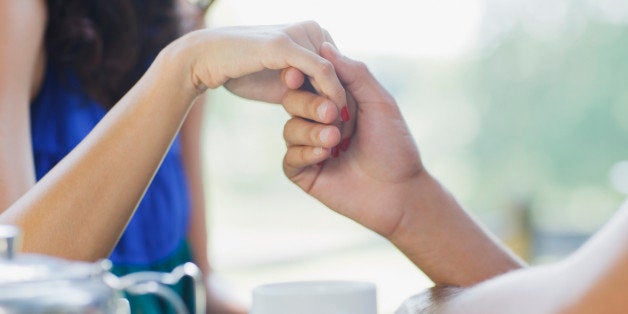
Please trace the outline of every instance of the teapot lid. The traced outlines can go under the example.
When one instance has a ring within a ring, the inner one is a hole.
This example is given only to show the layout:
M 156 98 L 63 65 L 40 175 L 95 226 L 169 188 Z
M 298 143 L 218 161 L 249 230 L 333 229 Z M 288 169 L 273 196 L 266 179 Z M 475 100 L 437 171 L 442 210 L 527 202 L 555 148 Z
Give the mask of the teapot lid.
M 21 254 L 12 260 L 0 260 L 0 287 L 10 284 L 17 283 L 35 282 L 57 280 L 85 279 L 94 276 L 100 276 L 110 268 L 110 264 L 107 260 L 99 263 L 91 263 L 71 261 L 61 259 L 42 255 L 30 254 Z
M 20 232 L 17 227 L 5 225 L 0 225 L 0 287 L 10 284 L 56 280 L 61 280 L 84 279 L 93 276 L 100 276 L 111 268 L 111 263 L 106 260 L 96 263 L 91 263 L 65 260 L 60 258 L 42 255 L 32 254 L 15 254 Z

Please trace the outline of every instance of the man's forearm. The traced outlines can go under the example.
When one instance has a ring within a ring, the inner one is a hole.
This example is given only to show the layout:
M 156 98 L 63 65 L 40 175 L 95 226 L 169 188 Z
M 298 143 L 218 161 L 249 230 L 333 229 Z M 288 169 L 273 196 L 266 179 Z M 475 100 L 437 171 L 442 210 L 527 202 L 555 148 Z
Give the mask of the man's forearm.
M 399 249 L 429 277 L 438 285 L 469 286 L 503 273 L 523 267 L 524 263 L 496 240 L 463 210 L 451 194 L 430 175 L 426 172 L 418 177 L 409 188 L 404 210 L 404 216 L 396 230 L 390 239 Z

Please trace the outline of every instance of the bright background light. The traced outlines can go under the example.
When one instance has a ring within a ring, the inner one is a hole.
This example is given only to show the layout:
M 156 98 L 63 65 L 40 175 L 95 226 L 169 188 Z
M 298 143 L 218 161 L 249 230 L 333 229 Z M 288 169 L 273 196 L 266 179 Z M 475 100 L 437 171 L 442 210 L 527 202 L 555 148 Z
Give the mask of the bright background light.
M 304 194 L 284 179 L 280 166 L 283 150 L 280 134 L 286 116 L 275 108 L 263 106 L 227 95 L 223 89 L 213 94 L 210 106 L 223 106 L 229 103 L 230 109 L 214 108 L 210 110 L 208 139 L 211 212 L 211 248 L 215 266 L 229 277 L 243 300 L 250 300 L 250 290 L 260 284 L 280 281 L 318 279 L 366 280 L 377 283 L 380 313 L 389 313 L 398 307 L 404 299 L 430 286 L 430 281 L 398 251 L 384 240 L 350 221 L 333 213 Z M 478 0 L 449 0 L 415 1 L 395 0 L 384 2 L 345 0 L 293 1 L 281 0 L 218 0 L 206 19 L 211 27 L 276 24 L 313 20 L 328 30 L 343 53 L 356 58 L 389 58 L 450 60 L 462 57 L 475 49 L 482 20 L 483 2 Z M 421 137 L 437 145 L 453 147 L 468 144 L 477 133 L 477 115 L 467 101 L 460 99 L 447 102 L 452 106 L 426 108 L 430 116 L 415 124 L 417 134 L 445 133 L 437 124 L 441 122 L 459 130 L 457 139 L 444 143 L 429 135 Z M 259 178 L 272 177 L 275 190 L 249 194 L 251 201 L 263 214 L 250 212 L 243 186 L 230 187 L 218 178 L 253 177 L 257 174 Z M 214 117 L 215 110 L 242 111 L 231 118 L 248 121 L 246 129 Z M 253 156 L 251 160 L 238 161 L 233 156 Z M 249 141 L 234 146 L 234 141 L 245 138 Z M 222 148 L 233 154 L 221 154 Z M 257 125 L 261 118 L 266 125 Z M 259 129 L 269 129 L 268 135 Z M 268 154 L 270 144 L 274 153 Z M 460 115 L 452 114 L 456 112 L 469 113 Z M 263 173 L 258 170 L 272 168 Z
M 535 264 L 555 260 L 573 251 L 614 213 L 626 191 L 626 165 L 618 162 L 628 157 L 628 92 L 624 91 L 628 75 L 628 6 L 624 0 L 566 0 L 392 0 L 388 1 L 324 0 L 217 0 L 207 17 L 210 27 L 288 23 L 313 19 L 330 32 L 339 48 L 347 55 L 366 62 L 372 72 L 395 97 L 421 150 L 423 160 L 430 171 L 446 185 L 465 207 L 523 257 Z M 232 96 L 222 88 L 210 92 L 205 131 L 211 256 L 214 268 L 231 282 L 241 299 L 249 301 L 251 288 L 265 283 L 296 280 L 339 279 L 371 281 L 377 285 L 380 313 L 392 313 L 404 299 L 430 286 L 431 282 L 390 243 L 346 218 L 336 214 L 306 195 L 285 178 L 280 168 L 285 148 L 281 135 L 287 116 L 279 106 L 261 104 Z
M 391 0 L 387 2 L 346 0 L 295 1 L 277 0 L 260 1 L 254 0 L 218 0 L 209 16 L 210 24 L 217 26 L 279 24 L 310 20 L 314 20 L 329 31 L 340 48 L 347 53 L 442 57 L 457 56 L 473 48 L 482 18 L 483 8 L 483 0 L 435 0 L 421 1 Z

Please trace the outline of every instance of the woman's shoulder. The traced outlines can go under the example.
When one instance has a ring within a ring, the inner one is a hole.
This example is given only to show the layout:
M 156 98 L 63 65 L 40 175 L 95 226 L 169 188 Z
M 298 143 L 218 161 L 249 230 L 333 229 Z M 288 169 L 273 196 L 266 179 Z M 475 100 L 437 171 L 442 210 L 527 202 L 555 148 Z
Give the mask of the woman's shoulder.
M 47 9 L 46 2 L 42 0 L 33 1 L 7 0 L 0 2 L 0 57 L 0 90 L 1 96 L 16 99 L 32 99 L 36 93 L 41 81 L 45 59 L 43 40 L 47 25 Z M 28 105 L 27 101 L 22 105 Z

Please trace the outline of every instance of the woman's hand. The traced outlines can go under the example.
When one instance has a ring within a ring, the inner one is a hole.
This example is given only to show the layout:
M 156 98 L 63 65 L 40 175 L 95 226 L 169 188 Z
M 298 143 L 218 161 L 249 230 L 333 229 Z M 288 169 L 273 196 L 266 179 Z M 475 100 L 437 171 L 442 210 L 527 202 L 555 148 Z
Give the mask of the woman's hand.
M 350 95 L 349 102 L 357 106 L 354 135 L 341 140 L 340 132 L 336 126 L 327 124 L 337 119 L 338 113 L 330 102 L 324 97 L 298 90 L 288 92 L 282 102 L 287 111 L 294 116 L 285 126 L 284 135 L 288 148 L 284 161 L 284 170 L 287 176 L 305 191 L 340 213 L 385 236 L 391 235 L 401 220 L 404 194 L 411 193 L 408 183 L 418 178 L 423 172 L 418 151 L 393 98 L 371 75 L 365 65 L 342 56 L 329 44 L 324 44 L 321 50 L 322 55 L 331 61 Z
M 290 67 L 294 67 L 307 75 L 320 93 L 331 99 L 340 111 L 346 104 L 346 94 L 336 75 L 333 65 L 318 54 L 321 43 L 330 40 L 323 29 L 313 22 L 305 22 L 291 25 L 269 26 L 235 27 L 197 31 L 184 36 L 166 48 L 166 54 L 170 55 L 178 67 L 191 70 L 190 82 L 197 90 L 202 91 L 206 88 L 215 88 L 225 84 L 233 92 L 241 96 L 269 102 L 279 103 L 287 89 L 280 79 L 279 70 Z
M 235 79 L 231 79 L 225 83 L 225 87 L 233 93 L 242 97 L 273 103 L 279 103 L 287 90 L 285 85 L 280 81 L 280 70 L 266 70 Z M 320 54 L 320 48 L 323 42 L 327 42 L 334 43 L 329 33 L 318 24 L 312 21 L 304 22 L 279 26 L 275 26 L 290 37 L 297 44 L 316 54 Z M 320 85 L 315 79 L 311 82 L 319 93 L 323 93 Z M 329 67 L 328 63 L 324 62 L 320 65 L 323 68 Z M 326 71 L 329 69 L 322 69 Z

